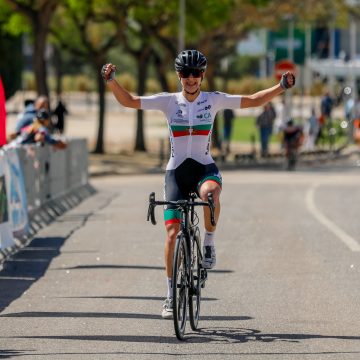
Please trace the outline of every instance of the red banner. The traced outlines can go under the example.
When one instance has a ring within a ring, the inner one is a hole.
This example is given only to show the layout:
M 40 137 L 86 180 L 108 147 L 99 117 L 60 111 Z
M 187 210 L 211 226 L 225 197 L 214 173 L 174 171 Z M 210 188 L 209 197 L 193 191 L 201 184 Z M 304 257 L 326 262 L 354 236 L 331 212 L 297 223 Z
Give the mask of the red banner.
M 6 143 L 6 115 L 5 98 L 5 94 L 2 82 L 0 77 L 0 146 L 5 145 Z

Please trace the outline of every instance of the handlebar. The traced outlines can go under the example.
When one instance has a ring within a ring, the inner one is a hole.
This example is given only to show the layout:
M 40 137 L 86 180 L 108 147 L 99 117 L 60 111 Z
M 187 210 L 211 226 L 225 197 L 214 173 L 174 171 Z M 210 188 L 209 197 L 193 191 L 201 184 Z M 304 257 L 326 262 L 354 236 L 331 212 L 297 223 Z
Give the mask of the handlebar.
M 151 220 L 152 225 L 156 225 L 157 223 L 155 217 L 155 207 L 158 205 L 174 205 L 181 208 L 185 211 L 187 211 L 188 207 L 193 206 L 208 206 L 210 210 L 210 217 L 211 223 L 214 227 L 216 225 L 214 211 L 215 207 L 213 198 L 212 193 L 208 193 L 208 202 L 198 201 L 183 200 L 173 201 L 161 201 L 155 200 L 155 194 L 153 191 L 149 196 L 149 204 L 147 216 L 147 221 Z

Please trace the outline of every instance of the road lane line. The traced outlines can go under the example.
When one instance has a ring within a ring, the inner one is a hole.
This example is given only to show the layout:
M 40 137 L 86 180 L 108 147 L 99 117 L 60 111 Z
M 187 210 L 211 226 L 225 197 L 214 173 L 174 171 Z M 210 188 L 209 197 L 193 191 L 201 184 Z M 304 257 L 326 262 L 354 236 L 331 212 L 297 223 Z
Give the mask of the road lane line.
M 356 252 L 360 252 L 360 244 L 353 238 L 344 231 L 334 223 L 330 220 L 316 207 L 314 199 L 315 190 L 320 185 L 316 184 L 309 188 L 306 194 L 306 204 L 308 209 L 314 216 L 318 221 L 326 227 L 340 239 L 351 251 Z

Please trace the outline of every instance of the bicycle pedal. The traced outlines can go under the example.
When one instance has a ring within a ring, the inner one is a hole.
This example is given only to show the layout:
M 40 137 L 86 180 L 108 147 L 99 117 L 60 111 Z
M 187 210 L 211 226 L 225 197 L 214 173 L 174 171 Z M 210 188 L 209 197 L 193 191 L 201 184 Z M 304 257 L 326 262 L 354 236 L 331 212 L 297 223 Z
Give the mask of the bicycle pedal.
M 200 275 L 201 277 L 201 287 L 203 288 L 205 287 L 205 283 L 207 279 L 208 275 L 207 277 L 207 270 L 205 269 L 201 269 Z

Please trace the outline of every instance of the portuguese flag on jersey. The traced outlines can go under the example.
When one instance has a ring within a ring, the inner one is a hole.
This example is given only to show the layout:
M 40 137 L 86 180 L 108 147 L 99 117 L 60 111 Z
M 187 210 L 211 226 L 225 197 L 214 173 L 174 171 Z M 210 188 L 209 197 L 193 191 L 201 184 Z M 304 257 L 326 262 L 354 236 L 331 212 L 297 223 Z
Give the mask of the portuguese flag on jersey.
M 189 126 L 171 126 L 171 130 L 173 134 L 174 137 L 189 136 L 195 136 L 197 135 L 208 136 L 209 133 L 211 129 L 212 124 L 207 124 L 205 125 L 196 125 L 191 127 Z

